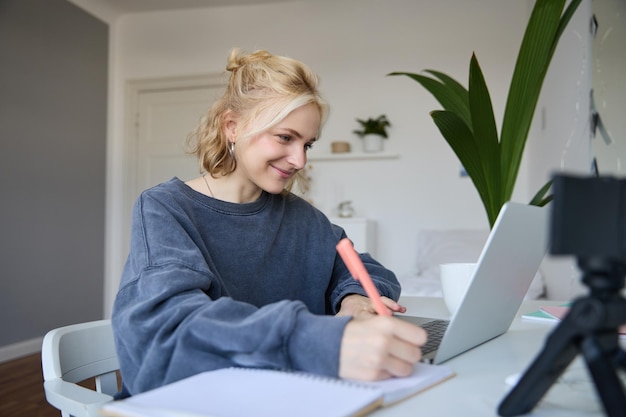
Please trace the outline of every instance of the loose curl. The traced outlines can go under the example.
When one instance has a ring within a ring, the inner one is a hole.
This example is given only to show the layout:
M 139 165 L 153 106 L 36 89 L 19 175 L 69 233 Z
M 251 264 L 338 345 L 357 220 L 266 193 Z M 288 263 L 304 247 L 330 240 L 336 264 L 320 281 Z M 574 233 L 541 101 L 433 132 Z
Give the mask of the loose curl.
M 226 70 L 230 72 L 229 80 L 223 96 L 213 103 L 206 116 L 202 118 L 199 125 L 188 138 L 189 152 L 197 156 L 201 170 L 214 177 L 225 176 L 233 172 L 237 168 L 237 163 L 229 148 L 230 143 L 224 132 L 225 115 L 231 112 L 238 119 L 238 126 L 243 126 L 247 133 L 237 139 L 249 138 L 278 124 L 295 109 L 308 104 L 315 104 L 319 110 L 323 122 L 326 118 L 329 109 L 318 90 L 318 77 L 304 64 L 291 58 L 274 55 L 264 50 L 259 50 L 250 54 L 245 54 L 236 47 L 230 53 Z M 284 188 L 289 191 L 296 180 L 302 181 L 304 176 L 299 174 Z

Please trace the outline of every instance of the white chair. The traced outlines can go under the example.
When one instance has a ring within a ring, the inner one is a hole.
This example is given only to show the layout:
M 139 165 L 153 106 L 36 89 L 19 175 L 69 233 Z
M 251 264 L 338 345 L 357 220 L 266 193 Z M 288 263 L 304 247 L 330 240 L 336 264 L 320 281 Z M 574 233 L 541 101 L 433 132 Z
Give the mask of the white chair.
M 89 417 L 100 416 L 97 411 L 103 404 L 113 400 L 113 395 L 118 391 L 117 372 L 119 365 L 114 344 L 112 328 L 110 320 L 95 321 L 66 326 L 49 331 L 44 337 L 42 345 L 42 365 L 44 381 L 44 389 L 47 401 L 53 406 L 61 411 L 62 416 Z M 89 389 L 78 384 L 78 383 L 95 377 L 96 390 Z

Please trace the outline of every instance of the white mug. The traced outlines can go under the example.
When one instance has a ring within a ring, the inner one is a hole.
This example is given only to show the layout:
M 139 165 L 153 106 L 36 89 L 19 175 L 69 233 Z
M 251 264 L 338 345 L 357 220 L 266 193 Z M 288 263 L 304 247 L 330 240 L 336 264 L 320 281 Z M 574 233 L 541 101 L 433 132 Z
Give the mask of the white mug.
M 444 302 L 451 316 L 455 314 L 466 292 L 473 277 L 474 272 L 476 268 L 476 263 L 449 263 L 440 265 L 440 275 Z

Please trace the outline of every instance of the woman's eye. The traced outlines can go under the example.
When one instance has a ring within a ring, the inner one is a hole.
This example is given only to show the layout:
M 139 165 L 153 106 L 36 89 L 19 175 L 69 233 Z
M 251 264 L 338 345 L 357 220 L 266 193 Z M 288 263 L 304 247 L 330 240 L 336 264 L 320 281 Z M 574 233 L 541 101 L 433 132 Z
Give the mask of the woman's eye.
M 283 141 L 287 142 L 291 140 L 291 136 L 287 135 L 278 135 L 279 138 Z
M 307 151 L 311 149 L 311 147 L 312 149 L 314 144 L 312 143 L 307 143 L 304 147 L 305 151 Z

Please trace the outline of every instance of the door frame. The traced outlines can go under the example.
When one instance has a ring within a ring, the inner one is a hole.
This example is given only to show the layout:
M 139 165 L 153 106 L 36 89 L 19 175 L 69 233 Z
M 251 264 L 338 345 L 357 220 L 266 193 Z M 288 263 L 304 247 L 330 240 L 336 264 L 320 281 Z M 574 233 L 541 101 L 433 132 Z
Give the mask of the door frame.
M 137 141 L 139 113 L 139 98 L 141 94 L 153 92 L 181 90 L 214 87 L 218 86 L 223 88 L 228 83 L 224 73 L 180 76 L 138 79 L 127 80 L 124 87 L 124 130 L 122 148 L 122 184 L 118 184 L 122 193 L 116 196 L 122 201 L 111 205 L 123 208 L 123 213 L 119 216 L 109 216 L 109 230 L 107 234 L 106 251 L 105 257 L 108 261 L 105 265 L 104 306 L 104 318 L 111 317 L 113 302 L 115 298 L 130 245 L 130 231 L 132 215 L 132 207 L 136 198 L 134 194 L 137 184 L 137 174 L 135 163 L 138 157 Z

